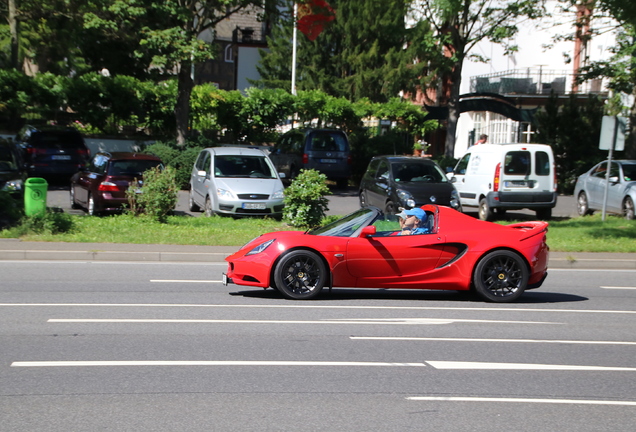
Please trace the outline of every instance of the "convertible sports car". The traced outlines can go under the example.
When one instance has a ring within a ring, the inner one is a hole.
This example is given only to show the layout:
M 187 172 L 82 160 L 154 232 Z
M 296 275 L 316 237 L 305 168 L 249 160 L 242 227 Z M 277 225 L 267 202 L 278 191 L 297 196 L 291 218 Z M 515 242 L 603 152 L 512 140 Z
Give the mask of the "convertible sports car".
M 401 236 L 396 234 L 401 230 L 396 215 L 385 216 L 376 207 L 362 208 L 333 223 L 307 232 L 295 231 L 272 232 L 258 237 L 227 258 L 229 270 L 223 276 L 224 284 L 233 283 L 240 285 L 276 289 L 286 297 L 292 299 L 311 299 L 318 295 L 323 287 L 390 288 L 408 289 L 474 290 L 485 300 L 495 302 L 511 302 L 520 297 L 524 290 L 541 286 L 547 274 L 549 248 L 546 243 L 547 223 L 538 221 L 518 223 L 506 226 L 478 220 L 447 207 L 432 205 L 421 206 L 427 215 L 424 225 L 428 228 L 429 234 Z

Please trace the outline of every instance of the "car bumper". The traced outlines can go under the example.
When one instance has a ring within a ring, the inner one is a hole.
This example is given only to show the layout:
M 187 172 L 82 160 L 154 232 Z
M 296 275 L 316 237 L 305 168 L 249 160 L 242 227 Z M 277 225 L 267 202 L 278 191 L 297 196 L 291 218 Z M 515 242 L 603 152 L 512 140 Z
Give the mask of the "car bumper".
M 513 209 L 534 209 L 553 208 L 556 206 L 557 196 L 557 192 L 489 192 L 487 196 L 488 205 L 492 208 Z
M 284 208 L 283 198 L 279 200 L 239 201 L 218 200 L 218 208 L 214 210 L 221 214 L 240 216 L 254 216 L 281 215 Z

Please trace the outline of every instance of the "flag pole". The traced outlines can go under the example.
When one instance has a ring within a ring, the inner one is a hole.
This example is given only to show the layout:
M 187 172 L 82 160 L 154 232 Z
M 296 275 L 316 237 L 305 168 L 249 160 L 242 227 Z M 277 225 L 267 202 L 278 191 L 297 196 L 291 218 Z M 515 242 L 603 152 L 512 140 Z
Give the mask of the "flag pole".
M 297 2 L 294 2 L 293 23 L 293 37 L 292 54 L 291 87 L 291 94 L 295 96 L 296 94 L 296 68 L 297 46 L 297 22 L 298 6 Z

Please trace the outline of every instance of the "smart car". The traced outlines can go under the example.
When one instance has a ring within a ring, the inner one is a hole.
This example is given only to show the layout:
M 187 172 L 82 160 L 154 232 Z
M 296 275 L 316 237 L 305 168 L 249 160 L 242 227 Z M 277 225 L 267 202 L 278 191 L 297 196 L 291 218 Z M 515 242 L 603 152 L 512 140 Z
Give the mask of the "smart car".
M 607 179 L 607 169 L 608 161 L 601 162 L 585 173 L 578 177 L 575 187 L 574 196 L 577 201 L 577 213 L 582 216 L 591 214 L 596 210 L 602 210 L 605 199 L 605 193 L 607 189 L 606 211 L 624 216 L 627 220 L 635 219 L 636 185 L 636 160 L 613 160 L 609 174 L 609 183 Z
M 549 247 L 546 243 L 547 223 L 539 221 L 517 223 L 506 226 L 476 219 L 448 207 L 426 204 L 420 208 L 426 212 L 426 234 L 402 236 L 396 216 L 385 216 L 377 207 L 362 208 L 326 226 L 309 231 L 282 231 L 260 235 L 227 258 L 228 268 L 223 281 L 249 287 L 274 288 L 289 299 L 314 299 L 324 287 L 422 289 L 474 291 L 487 301 L 508 302 L 518 299 L 526 289 L 540 287 L 546 277 Z

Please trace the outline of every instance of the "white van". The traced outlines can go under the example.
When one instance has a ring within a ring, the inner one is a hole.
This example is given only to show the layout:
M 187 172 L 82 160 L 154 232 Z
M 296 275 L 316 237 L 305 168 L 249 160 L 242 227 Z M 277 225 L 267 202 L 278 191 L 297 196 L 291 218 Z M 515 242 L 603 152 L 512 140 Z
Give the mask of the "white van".
M 495 211 L 499 214 L 504 214 L 507 210 L 534 209 L 539 219 L 549 219 L 557 199 L 557 185 L 553 152 L 550 146 L 541 144 L 528 144 L 512 143 L 510 144 L 481 144 L 470 147 L 454 168 L 453 172 L 448 175 L 458 192 L 463 207 L 478 207 L 480 220 L 493 220 Z

